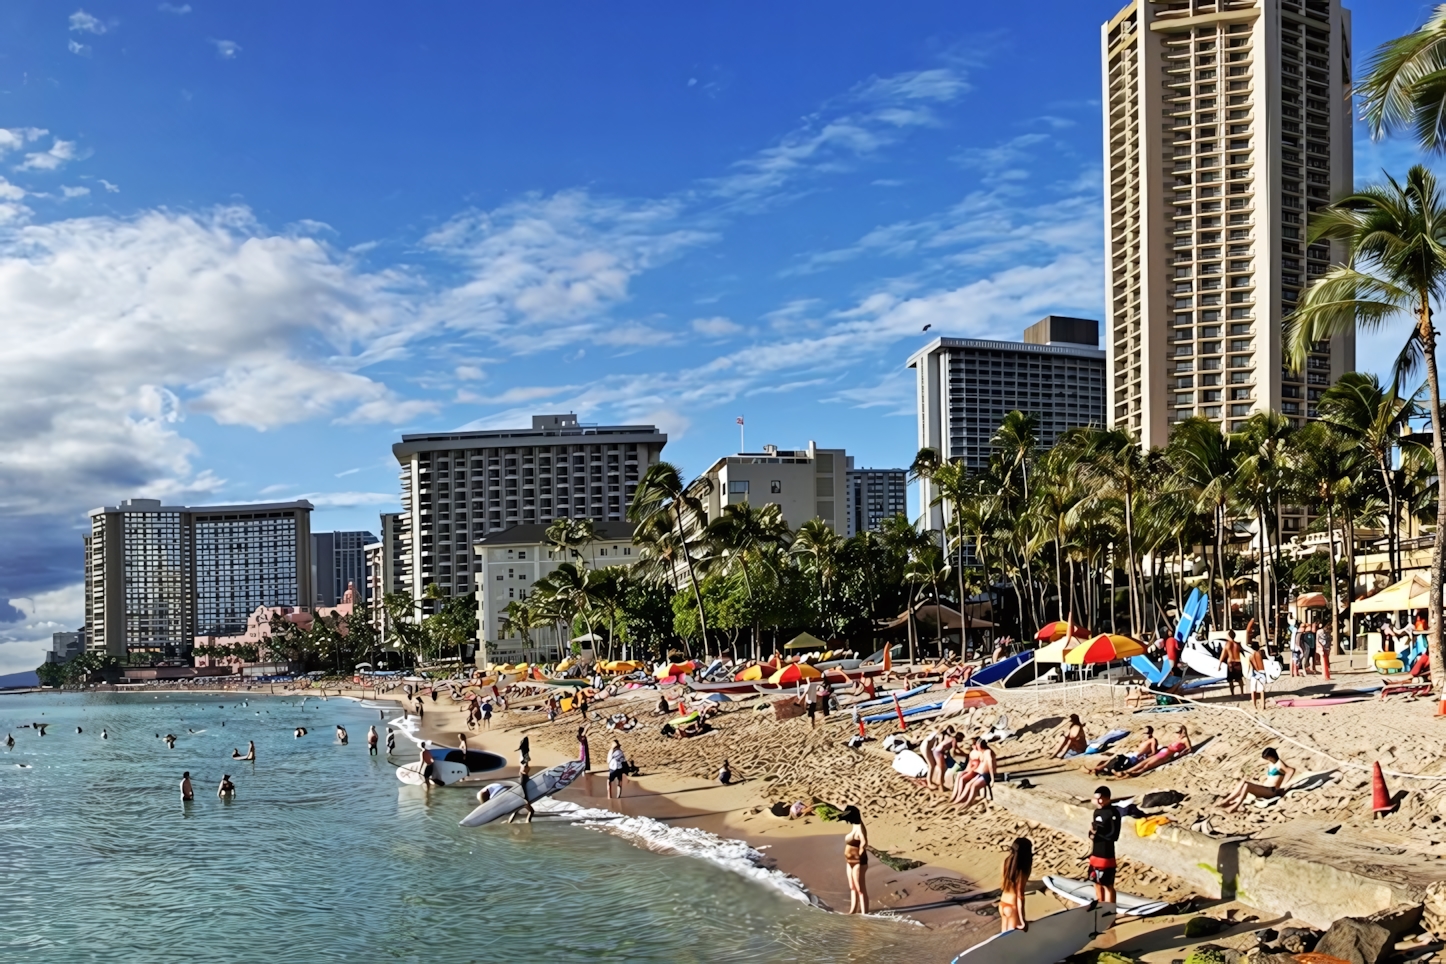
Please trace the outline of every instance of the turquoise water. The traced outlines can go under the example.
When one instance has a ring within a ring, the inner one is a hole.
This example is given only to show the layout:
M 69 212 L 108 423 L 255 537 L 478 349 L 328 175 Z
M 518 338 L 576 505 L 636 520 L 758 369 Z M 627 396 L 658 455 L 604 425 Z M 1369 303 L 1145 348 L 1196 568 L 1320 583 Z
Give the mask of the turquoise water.
M 0 697 L 0 731 L 13 733 L 17 745 L 0 756 L 0 958 L 34 962 L 141 961 L 421 961 L 437 963 L 498 961 L 947 961 L 957 949 L 944 936 L 902 923 L 829 914 L 700 858 L 649 852 L 607 833 L 562 821 L 467 830 L 456 825 L 474 803 L 469 792 L 445 787 L 430 793 L 398 783 L 384 755 L 368 756 L 364 734 L 379 712 L 351 701 L 255 697 L 244 707 L 236 696 L 101 694 Z M 214 790 L 225 772 L 239 788 L 234 802 L 218 801 Z M 177 786 L 183 770 L 191 771 L 197 800 L 182 804 Z M 255 764 L 228 758 L 250 738 L 258 746 Z M 45 738 L 19 725 L 33 720 L 51 723 Z M 333 727 L 340 722 L 351 734 L 350 746 L 336 744 Z M 173 751 L 155 737 L 169 732 L 180 737 Z M 297 725 L 312 731 L 300 740 L 291 735 Z

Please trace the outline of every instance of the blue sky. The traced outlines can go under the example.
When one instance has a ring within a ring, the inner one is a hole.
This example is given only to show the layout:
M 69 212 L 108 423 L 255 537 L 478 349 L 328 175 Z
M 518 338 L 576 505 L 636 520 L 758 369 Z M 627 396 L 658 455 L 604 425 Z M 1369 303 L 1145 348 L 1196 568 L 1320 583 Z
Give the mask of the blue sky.
M 749 444 L 846 446 L 863 465 L 906 465 L 916 447 L 907 356 L 935 334 L 1012 338 L 1046 312 L 1102 315 L 1098 29 L 1117 4 L 846 3 L 556 4 L 209 3 L 11 3 L 0 9 L 0 306 L 8 333 L 0 358 L 0 533 L 8 550 L 0 561 L 0 672 L 35 666 L 41 637 L 80 622 L 80 543 L 85 509 L 137 494 L 194 503 L 308 496 L 318 505 L 313 528 L 371 528 L 397 498 L 391 444 L 402 432 L 523 424 L 531 413 L 573 410 L 589 422 L 655 422 L 671 435 L 666 455 L 692 473 L 737 445 L 736 416 L 746 417 Z M 1357 54 L 1418 23 L 1429 4 L 1378 1 L 1354 13 Z M 1410 146 L 1360 144 L 1357 172 L 1409 163 Z

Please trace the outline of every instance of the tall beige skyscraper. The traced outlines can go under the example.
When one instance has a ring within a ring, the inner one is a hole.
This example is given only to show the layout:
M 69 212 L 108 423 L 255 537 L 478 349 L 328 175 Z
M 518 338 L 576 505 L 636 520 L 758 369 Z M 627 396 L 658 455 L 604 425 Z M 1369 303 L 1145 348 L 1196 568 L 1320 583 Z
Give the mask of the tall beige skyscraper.
M 1102 27 L 1106 202 L 1107 368 L 1110 422 L 1131 429 L 1147 445 L 1164 445 L 1173 422 L 1200 414 L 1233 431 L 1252 411 L 1277 409 L 1299 424 L 1313 415 L 1323 388 L 1355 367 L 1353 335 L 1318 344 L 1299 375 L 1284 371 L 1280 327 L 1307 283 L 1343 254 L 1337 246 L 1305 244 L 1306 217 L 1352 187 L 1350 13 L 1335 0 L 1134 0 Z

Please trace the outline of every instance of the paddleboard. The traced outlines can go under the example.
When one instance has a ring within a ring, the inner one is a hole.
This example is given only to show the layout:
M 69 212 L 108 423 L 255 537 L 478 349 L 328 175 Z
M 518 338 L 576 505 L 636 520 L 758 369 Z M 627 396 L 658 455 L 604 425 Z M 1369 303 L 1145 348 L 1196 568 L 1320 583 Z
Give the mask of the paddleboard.
M 966 680 L 966 685 L 973 686 L 989 685 L 1002 681 L 1018 670 L 1026 663 L 1032 661 L 1035 654 L 1035 650 L 1027 650 L 978 670 Z
M 1002 680 L 1001 684 L 1005 689 L 1021 687 L 1036 681 L 1042 668 L 1041 664 L 1030 658 L 1021 664 Z
M 1221 679 L 1225 678 L 1227 671 L 1224 664 L 1201 647 L 1187 645 L 1182 648 L 1181 657 L 1181 662 L 1188 668 L 1201 676 L 1211 679 Z
M 506 816 L 523 807 L 525 803 L 520 787 L 516 783 L 492 785 L 494 792 L 491 798 L 477 807 L 459 822 L 465 827 L 481 826 Z M 584 772 L 582 761 L 571 761 L 546 770 L 528 780 L 528 800 L 534 801 L 557 792 L 566 787 Z
M 1069 909 L 1031 921 L 1027 931 L 1014 930 L 995 935 L 957 955 L 952 964 L 1055 964 L 1080 951 L 1094 938 L 1107 930 L 1113 921 L 1116 913 L 1113 905 L 1091 905 Z
M 901 701 L 922 694 L 930 689 L 933 684 L 927 683 L 914 688 L 898 692 L 890 691 L 884 695 L 860 702 L 845 705 L 842 709 L 849 710 L 856 708 L 861 709 L 878 706 L 887 703 L 892 703 L 895 696 Z
M 906 719 L 924 714 L 940 712 L 944 705 L 943 701 L 937 701 L 909 708 L 903 709 L 903 715 Z M 898 719 L 898 713 L 890 709 L 890 711 L 861 717 L 865 723 L 874 723 Z
M 507 765 L 507 760 L 498 754 L 480 750 L 467 750 L 464 757 L 462 749 L 442 746 L 436 744 L 424 743 L 423 748 L 431 751 L 435 760 L 464 764 L 470 773 L 480 773 L 503 768 Z
M 1275 706 L 1289 708 L 1302 708 L 1331 706 L 1369 700 L 1370 696 L 1341 696 L 1337 697 L 1309 698 L 1281 698 L 1273 701 Z
M 1046 876 L 1041 879 L 1047 889 L 1077 904 L 1087 905 L 1094 900 L 1094 885 L 1091 881 L 1054 876 Z M 1116 892 L 1116 909 L 1119 914 L 1138 917 L 1151 916 L 1171 907 L 1169 902 L 1148 899 L 1124 893 Z
M 1185 643 L 1208 611 L 1208 600 L 1204 593 L 1197 588 L 1192 591 L 1186 602 L 1174 635 L 1181 643 Z
M 452 784 L 468 776 L 469 771 L 466 765 L 459 762 L 433 760 L 433 775 L 445 785 Z M 423 773 L 427 764 L 417 761 L 397 768 L 396 776 L 399 781 L 411 785 L 422 785 L 426 782 Z
M 1129 735 L 1130 731 L 1122 729 L 1115 729 L 1108 732 L 1089 744 L 1086 750 L 1086 754 L 1097 754 L 1103 752 L 1115 743 Z
M 927 776 L 929 768 L 927 763 L 919 754 L 907 749 L 895 754 L 893 761 L 893 768 L 907 777 L 914 778 L 923 778 Z

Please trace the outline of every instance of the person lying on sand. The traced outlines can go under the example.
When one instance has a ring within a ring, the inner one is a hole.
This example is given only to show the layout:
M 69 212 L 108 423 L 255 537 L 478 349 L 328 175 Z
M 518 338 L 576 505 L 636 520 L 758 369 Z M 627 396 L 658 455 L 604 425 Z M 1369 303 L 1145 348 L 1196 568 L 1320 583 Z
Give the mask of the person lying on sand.
M 1053 754 L 1051 758 L 1063 758 L 1084 753 L 1088 745 L 1088 741 L 1085 730 L 1077 714 L 1070 714 L 1068 726 L 1059 746 Z
M 1262 757 L 1266 762 L 1266 777 L 1264 783 L 1255 783 L 1248 780 L 1242 780 L 1233 792 L 1220 801 L 1223 810 L 1228 813 L 1236 812 L 1250 797 L 1265 799 L 1283 796 L 1286 783 L 1295 775 L 1295 769 L 1282 762 L 1275 748 L 1267 747 L 1262 753 Z
M 1159 746 L 1151 726 L 1146 726 L 1144 732 L 1146 736 L 1132 753 L 1116 755 L 1091 768 L 1087 768 L 1087 772 L 1097 775 L 1121 772 L 1130 768 L 1158 752 Z
M 1178 725 L 1174 728 L 1173 740 L 1170 744 L 1136 764 L 1121 774 L 1122 779 L 1137 776 L 1188 754 L 1193 748 L 1188 735 L 1187 728 L 1183 725 Z

